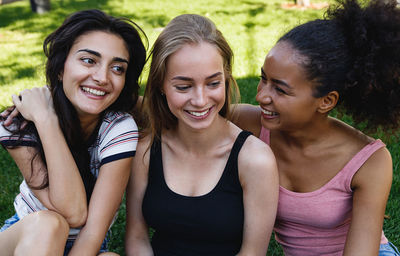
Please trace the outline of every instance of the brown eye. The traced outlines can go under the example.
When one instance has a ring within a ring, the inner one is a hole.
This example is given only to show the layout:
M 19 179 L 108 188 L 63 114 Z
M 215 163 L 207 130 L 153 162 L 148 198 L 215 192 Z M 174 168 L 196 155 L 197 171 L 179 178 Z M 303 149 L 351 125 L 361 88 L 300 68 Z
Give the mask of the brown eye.
M 85 63 L 90 64 L 94 64 L 95 62 L 92 58 L 84 57 L 85 58 L 81 58 L 81 62 L 82 61 Z

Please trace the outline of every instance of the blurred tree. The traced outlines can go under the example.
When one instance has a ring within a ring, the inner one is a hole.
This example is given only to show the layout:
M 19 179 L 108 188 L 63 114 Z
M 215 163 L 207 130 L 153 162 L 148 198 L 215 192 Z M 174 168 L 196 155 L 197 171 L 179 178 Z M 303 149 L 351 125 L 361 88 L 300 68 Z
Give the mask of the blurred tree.
M 49 11 L 50 11 L 50 0 L 30 0 L 31 7 L 32 11 L 37 13 L 40 14 L 45 13 Z
M 295 4 L 300 6 L 309 7 L 310 7 L 310 0 L 295 0 Z

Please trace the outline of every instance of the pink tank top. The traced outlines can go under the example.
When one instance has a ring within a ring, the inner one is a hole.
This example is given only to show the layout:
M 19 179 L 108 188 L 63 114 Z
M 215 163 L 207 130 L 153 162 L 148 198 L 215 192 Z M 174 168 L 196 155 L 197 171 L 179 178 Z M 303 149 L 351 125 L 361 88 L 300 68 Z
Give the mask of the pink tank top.
M 352 204 L 352 195 L 351 182 L 354 175 L 358 170 L 371 155 L 379 149 L 386 145 L 380 140 L 375 140 L 359 151 L 344 167 L 341 171 L 326 184 L 322 187 L 314 191 L 305 193 L 299 193 L 287 190 L 280 185 L 279 201 L 278 206 L 277 217 L 274 228 L 276 240 L 282 245 L 285 255 L 289 256 L 296 255 L 332 255 L 330 256 L 342 255 L 346 240 L 346 236 L 351 222 Z M 262 127 L 259 138 L 269 144 L 270 142 L 270 131 Z M 389 243 L 382 230 L 381 244 Z

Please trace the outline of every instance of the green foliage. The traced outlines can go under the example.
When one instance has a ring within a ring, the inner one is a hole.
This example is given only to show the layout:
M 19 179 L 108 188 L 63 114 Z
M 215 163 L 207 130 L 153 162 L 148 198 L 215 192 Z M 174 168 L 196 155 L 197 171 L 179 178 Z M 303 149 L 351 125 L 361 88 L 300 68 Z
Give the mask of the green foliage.
M 162 29 L 173 17 L 185 13 L 194 13 L 206 16 L 213 20 L 229 42 L 235 54 L 234 75 L 238 82 L 243 102 L 256 104 L 255 97 L 258 80 L 265 55 L 283 33 L 294 26 L 309 20 L 322 17 L 324 10 L 288 10 L 280 8 L 281 0 L 204 0 L 200 1 L 186 0 L 170 0 L 166 1 L 148 0 L 51 0 L 52 10 L 48 13 L 41 15 L 30 12 L 29 1 L 20 1 L 10 4 L 0 6 L 0 109 L 11 104 L 11 96 L 26 88 L 41 86 L 45 85 L 44 66 L 45 59 L 42 50 L 42 42 L 47 35 L 59 26 L 67 15 L 78 10 L 93 8 L 101 9 L 111 15 L 129 17 L 145 30 L 151 46 Z M 0 149 L 0 223 L 14 213 L 12 201 L 18 192 L 18 187 L 22 179 L 21 175 L 11 158 L 4 149 Z M 398 139 L 392 138 L 387 141 L 388 147 L 392 154 L 394 166 L 394 176 L 392 189 L 387 208 L 387 214 L 391 217 L 386 219 L 384 225 L 385 234 L 395 245 L 400 245 L 399 218 L 395 211 L 400 207 L 399 187 L 400 144 Z M 112 229 L 113 233 L 110 249 L 124 256 L 125 210 L 124 202 L 120 209 L 118 218 Z M 282 255 L 282 251 L 272 237 L 268 255 Z M 339 116 L 350 124 L 352 119 L 347 116 Z M 147 68 L 143 75 L 143 85 L 146 81 Z

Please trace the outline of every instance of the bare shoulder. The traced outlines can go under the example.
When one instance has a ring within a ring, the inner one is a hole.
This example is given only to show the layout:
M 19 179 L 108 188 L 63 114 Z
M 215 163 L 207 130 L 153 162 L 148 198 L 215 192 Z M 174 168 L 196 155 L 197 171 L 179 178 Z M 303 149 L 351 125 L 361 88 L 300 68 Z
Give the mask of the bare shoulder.
M 249 136 L 242 148 L 239 154 L 238 160 L 239 174 L 241 179 L 255 178 L 267 175 L 277 177 L 277 167 L 275 157 L 272 151 L 269 146 L 257 138 L 253 136 Z
M 233 113 L 232 122 L 242 129 L 245 130 L 252 132 L 254 135 L 258 137 L 260 133 L 261 127 L 261 120 L 260 122 L 261 115 L 261 111 L 259 107 L 259 106 L 252 105 L 248 104 L 236 104 L 233 109 Z
M 373 186 L 390 187 L 392 180 L 392 159 L 391 155 L 389 151 L 386 147 L 382 147 L 372 154 L 354 176 L 352 183 L 352 187 L 356 188 Z

